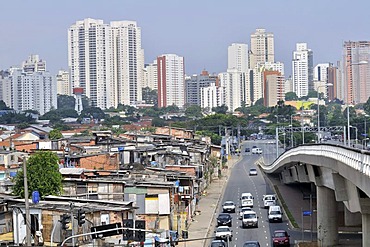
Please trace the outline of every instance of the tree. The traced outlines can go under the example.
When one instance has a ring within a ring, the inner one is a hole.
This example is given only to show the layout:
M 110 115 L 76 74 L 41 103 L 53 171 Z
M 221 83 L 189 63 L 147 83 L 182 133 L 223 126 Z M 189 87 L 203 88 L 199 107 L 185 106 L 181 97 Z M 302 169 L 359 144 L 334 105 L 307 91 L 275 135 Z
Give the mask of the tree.
M 365 114 L 370 114 L 370 96 L 367 101 L 364 105 L 364 111 L 367 113 Z
M 287 92 L 285 95 L 285 101 L 294 101 L 298 100 L 298 97 L 296 93 L 294 92 Z
M 63 108 L 68 109 L 75 109 L 75 98 L 73 96 L 63 95 L 58 95 L 57 98 L 57 108 L 59 109 Z
M 50 195 L 60 195 L 62 188 L 62 176 L 59 171 L 59 159 L 57 155 L 49 151 L 42 151 L 36 153 L 29 158 L 26 165 L 27 169 L 28 190 L 29 192 L 28 199 L 33 191 L 39 191 L 41 198 Z M 22 169 L 17 174 L 14 180 L 15 184 L 13 187 L 13 194 L 24 198 L 24 180 L 23 178 L 24 174 Z
M 197 105 L 192 105 L 187 108 L 186 107 L 185 113 L 187 117 L 192 118 L 201 118 L 203 115 L 201 111 L 201 107 Z
M 221 106 L 213 107 L 212 110 L 213 111 L 217 114 L 226 114 L 227 110 L 228 112 L 228 107 L 224 104 Z
M 63 136 L 60 130 L 58 129 L 54 129 L 50 131 L 49 135 L 49 139 L 54 140 L 56 140 L 62 138 Z

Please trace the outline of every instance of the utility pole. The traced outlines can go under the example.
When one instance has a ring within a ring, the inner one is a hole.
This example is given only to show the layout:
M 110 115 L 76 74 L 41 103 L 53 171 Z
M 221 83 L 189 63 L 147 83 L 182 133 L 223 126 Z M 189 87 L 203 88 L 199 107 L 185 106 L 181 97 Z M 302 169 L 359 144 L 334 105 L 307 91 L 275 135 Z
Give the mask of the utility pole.
M 29 199 L 28 186 L 27 175 L 26 158 L 27 157 L 23 156 L 23 164 L 24 182 L 24 190 L 25 204 L 26 222 L 26 244 L 27 246 L 31 246 L 31 228 L 30 224 L 31 220 L 30 214 L 29 203 Z

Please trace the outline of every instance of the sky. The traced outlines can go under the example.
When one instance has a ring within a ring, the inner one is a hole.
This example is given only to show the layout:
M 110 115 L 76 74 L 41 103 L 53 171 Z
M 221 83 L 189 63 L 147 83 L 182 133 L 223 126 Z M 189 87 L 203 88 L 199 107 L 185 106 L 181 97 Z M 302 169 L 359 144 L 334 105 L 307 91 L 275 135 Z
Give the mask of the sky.
M 138 0 L 31 0 L 2 0 L 1 4 L 0 25 L 0 70 L 5 70 L 12 66 L 18 66 L 32 54 L 38 54 L 47 64 L 47 69 L 55 75 L 59 69 L 68 69 L 67 30 L 74 22 L 88 18 L 101 19 L 106 23 L 112 21 L 129 20 L 136 21 L 142 32 L 142 47 L 145 53 L 145 62 L 150 63 L 160 54 L 173 53 L 184 57 L 186 75 L 199 74 L 204 68 L 211 73 L 225 72 L 227 68 L 227 47 L 233 43 L 246 43 L 250 46 L 250 35 L 258 28 L 265 28 L 267 32 L 273 32 L 275 40 L 275 60 L 285 63 L 285 76 L 291 75 L 291 58 L 296 43 L 305 42 L 314 53 L 314 64 L 329 62 L 335 63 L 341 59 L 343 41 L 370 40 L 370 0 L 279 0 Z

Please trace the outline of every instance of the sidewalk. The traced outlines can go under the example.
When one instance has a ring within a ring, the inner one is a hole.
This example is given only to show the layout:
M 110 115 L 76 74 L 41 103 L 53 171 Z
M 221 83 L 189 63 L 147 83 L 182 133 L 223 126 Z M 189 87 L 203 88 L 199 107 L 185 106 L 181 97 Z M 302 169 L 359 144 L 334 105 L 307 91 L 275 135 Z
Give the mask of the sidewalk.
M 209 231 L 215 223 L 214 218 L 215 214 L 220 202 L 220 198 L 223 193 L 233 166 L 241 159 L 241 156 L 232 156 L 228 163 L 228 169 L 223 170 L 223 174 L 221 178 L 217 178 L 213 179 L 211 183 L 206 190 L 206 195 L 201 197 L 198 204 L 197 208 L 199 212 L 199 215 L 195 215 L 192 222 L 189 225 L 188 231 L 189 239 L 195 239 L 202 238 L 204 239 L 189 242 L 185 242 L 179 243 L 179 247 L 187 246 L 196 247 L 204 247 L 209 242 L 203 238 L 212 237 L 214 233 Z

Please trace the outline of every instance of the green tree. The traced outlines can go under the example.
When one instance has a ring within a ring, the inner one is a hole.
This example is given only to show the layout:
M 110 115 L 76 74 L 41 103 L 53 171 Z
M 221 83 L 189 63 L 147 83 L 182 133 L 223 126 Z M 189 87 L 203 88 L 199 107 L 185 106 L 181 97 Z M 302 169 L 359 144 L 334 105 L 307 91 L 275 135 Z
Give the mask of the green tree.
M 287 92 L 285 95 L 285 101 L 294 101 L 298 100 L 298 97 L 296 93 L 294 92 Z
M 9 110 L 10 108 L 9 109 L 3 100 L 0 100 L 0 110 Z
M 370 115 L 370 96 L 367 101 L 364 105 L 364 110 L 366 113 L 366 114 Z
M 148 104 L 152 104 L 156 106 L 157 106 L 158 102 L 158 95 L 157 90 L 153 90 L 148 87 L 146 87 L 142 89 L 142 97 L 144 101 Z
M 201 118 L 203 115 L 201 109 L 201 107 L 197 105 L 192 105 L 187 108 L 186 107 L 185 113 L 187 117 L 192 118 Z
M 57 98 L 57 108 L 59 109 L 63 108 L 68 109 L 75 109 L 75 98 L 73 96 L 63 95 L 58 95 Z
M 60 195 L 62 188 L 62 176 L 59 171 L 59 159 L 57 155 L 49 151 L 42 151 L 36 153 L 29 158 L 26 165 L 27 167 L 27 171 L 28 189 L 29 193 L 28 198 L 29 198 L 33 191 L 39 191 L 41 198 L 50 195 Z M 13 194 L 24 198 L 24 180 L 23 178 L 24 174 L 22 169 L 17 174 L 14 180 L 15 184 L 13 187 Z
M 54 140 L 56 140 L 62 138 L 63 136 L 60 130 L 58 129 L 54 129 L 50 131 L 49 135 L 49 139 Z
M 105 113 L 98 107 L 88 107 L 90 108 L 83 109 L 80 117 L 84 118 L 85 117 L 89 117 L 95 119 L 104 119 L 105 117 Z
M 221 106 L 213 107 L 212 110 L 213 111 L 217 114 L 226 114 L 227 110 L 228 112 L 228 107 L 224 104 Z

